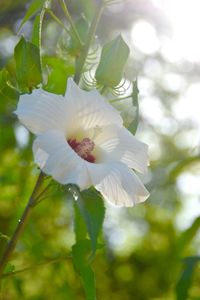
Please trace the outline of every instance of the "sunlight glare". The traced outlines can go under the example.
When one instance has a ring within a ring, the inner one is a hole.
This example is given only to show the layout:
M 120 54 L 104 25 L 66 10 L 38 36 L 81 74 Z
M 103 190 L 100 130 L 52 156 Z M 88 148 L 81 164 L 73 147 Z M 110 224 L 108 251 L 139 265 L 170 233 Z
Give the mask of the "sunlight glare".
M 131 33 L 132 38 L 134 46 L 139 49 L 139 50 L 145 54 L 152 54 L 158 51 L 159 49 L 159 41 L 156 34 L 156 31 L 153 25 L 152 25 L 148 22 L 143 20 L 139 20 L 133 27 Z

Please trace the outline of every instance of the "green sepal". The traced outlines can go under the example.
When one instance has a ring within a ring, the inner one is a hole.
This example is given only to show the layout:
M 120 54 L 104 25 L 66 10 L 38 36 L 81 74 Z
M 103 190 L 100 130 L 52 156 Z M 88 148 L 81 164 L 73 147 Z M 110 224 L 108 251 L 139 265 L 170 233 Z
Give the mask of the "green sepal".
M 119 35 L 113 40 L 104 45 L 101 54 L 100 61 L 96 70 L 95 77 L 96 80 L 99 85 L 107 87 L 113 87 L 117 86 L 120 82 L 123 76 L 124 68 L 130 52 L 128 45 L 126 44 L 121 35 Z

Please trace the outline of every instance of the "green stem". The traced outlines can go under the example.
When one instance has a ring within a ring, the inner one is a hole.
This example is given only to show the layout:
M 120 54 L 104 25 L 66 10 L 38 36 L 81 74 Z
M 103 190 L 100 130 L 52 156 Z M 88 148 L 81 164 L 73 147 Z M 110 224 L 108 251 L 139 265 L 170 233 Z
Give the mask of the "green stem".
M 70 31 L 66 27 L 59 19 L 50 9 L 46 9 L 46 12 L 50 14 L 50 15 L 55 21 L 57 23 L 69 34 L 70 34 Z
M 131 95 L 119 98 L 117 98 L 109 100 L 107 100 L 111 103 L 117 102 L 123 100 L 127 99 L 131 97 L 132 97 L 132 93 Z
M 74 81 L 78 84 L 79 84 L 80 79 L 83 68 L 89 51 L 90 46 L 95 34 L 97 27 L 99 21 L 103 12 L 105 5 L 104 1 L 103 3 L 102 1 L 99 6 L 97 8 L 91 24 L 87 40 L 84 46 L 83 46 L 81 54 L 77 61 L 76 72 L 74 77 Z
M 80 37 L 78 32 L 75 26 L 68 9 L 64 0 L 59 0 L 61 6 L 63 10 L 68 21 L 69 22 L 74 33 L 81 46 L 83 45 L 83 44 Z
M 6 273 L 2 275 L 2 279 L 17 275 L 21 273 L 29 271 L 33 269 L 35 269 L 41 266 L 44 266 L 49 264 L 53 264 L 70 258 L 70 256 L 66 256 L 68 257 L 62 257 L 58 258 L 48 259 L 48 260 L 32 266 L 24 268 L 24 269 L 19 270 L 11 272 Z
M 19 221 L 17 226 L 13 234 L 13 235 L 9 241 L 6 248 L 0 261 L 0 279 L 2 275 L 6 266 L 6 265 L 10 258 L 23 231 L 26 225 L 33 208 L 35 206 L 37 197 L 37 193 L 42 183 L 44 178 L 44 174 L 41 172 L 38 178 L 35 186 L 25 209 L 20 220 Z

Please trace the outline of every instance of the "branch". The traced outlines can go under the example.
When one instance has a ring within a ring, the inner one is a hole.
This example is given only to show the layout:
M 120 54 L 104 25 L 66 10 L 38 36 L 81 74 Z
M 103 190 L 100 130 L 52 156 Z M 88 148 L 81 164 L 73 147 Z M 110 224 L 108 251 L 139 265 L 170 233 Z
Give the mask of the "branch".
M 35 186 L 25 209 L 20 220 L 19 219 L 18 224 L 13 234 L 13 235 L 9 241 L 6 248 L 0 261 L 0 279 L 2 275 L 8 261 L 9 261 L 10 257 L 11 256 L 22 233 L 26 225 L 33 208 L 35 206 L 37 197 L 37 193 L 42 183 L 44 178 L 44 174 L 41 172 L 38 178 Z

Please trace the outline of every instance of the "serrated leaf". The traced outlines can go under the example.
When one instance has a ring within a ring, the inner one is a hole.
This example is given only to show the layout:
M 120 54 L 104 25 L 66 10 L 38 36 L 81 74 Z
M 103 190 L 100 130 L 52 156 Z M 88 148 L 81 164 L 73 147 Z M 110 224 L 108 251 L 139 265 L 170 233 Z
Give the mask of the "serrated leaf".
M 88 258 L 90 254 L 91 248 L 91 244 L 89 240 L 85 239 L 78 242 L 72 247 L 72 255 L 74 267 L 77 273 L 78 273 L 82 280 L 86 295 L 86 299 L 89 300 L 96 300 L 95 283 L 94 273 L 89 263 Z
M 176 299 L 179 300 L 187 300 L 188 298 L 189 289 L 191 285 L 193 272 L 196 265 L 200 260 L 200 257 L 196 256 L 192 257 L 188 257 L 184 260 L 185 268 L 183 271 L 179 280 L 176 287 Z
M 135 113 L 134 119 L 130 124 L 128 127 L 128 130 L 133 134 L 135 134 L 137 130 L 139 119 L 139 109 L 138 96 L 139 92 L 137 84 L 137 80 L 133 82 L 132 100 L 133 107 L 135 107 L 136 108 Z
M 86 225 L 83 218 L 79 208 L 76 201 L 74 201 L 74 229 L 76 241 L 82 240 L 86 238 L 87 234 L 87 230 Z
M 86 190 L 81 193 L 82 199 L 79 199 L 78 202 L 79 207 L 85 221 L 91 241 L 93 254 L 94 254 L 96 250 L 98 237 L 100 232 L 102 228 L 105 215 L 105 211 L 104 202 L 101 196 L 97 191 L 93 189 L 88 189 L 90 190 Z
M 42 9 L 43 6 L 45 2 L 45 0 L 33 0 L 32 4 L 31 4 L 26 13 L 19 28 L 19 32 L 20 31 L 24 24 L 41 9 Z
M 36 46 L 31 43 L 27 41 L 22 37 L 16 46 L 14 51 L 14 55 L 16 67 L 16 76 L 18 84 L 19 87 L 22 92 L 26 92 L 37 86 L 42 80 L 39 49 Z
M 76 199 L 77 207 L 80 211 L 80 216 L 82 216 L 86 226 L 91 242 L 92 255 L 93 257 L 96 251 L 98 237 L 102 228 L 103 223 L 105 214 L 105 210 L 104 203 L 101 197 L 100 193 L 98 193 L 95 189 L 91 188 L 82 192 L 80 192 L 76 186 L 72 186 L 72 193 L 76 193 L 75 194 L 74 198 Z
M 102 50 L 99 64 L 96 71 L 95 76 L 97 83 L 103 86 L 108 87 L 113 87 L 117 86 L 120 82 L 123 76 L 124 68 L 130 52 L 128 45 L 126 44 L 121 35 L 118 36 L 118 37 L 104 45 Z

